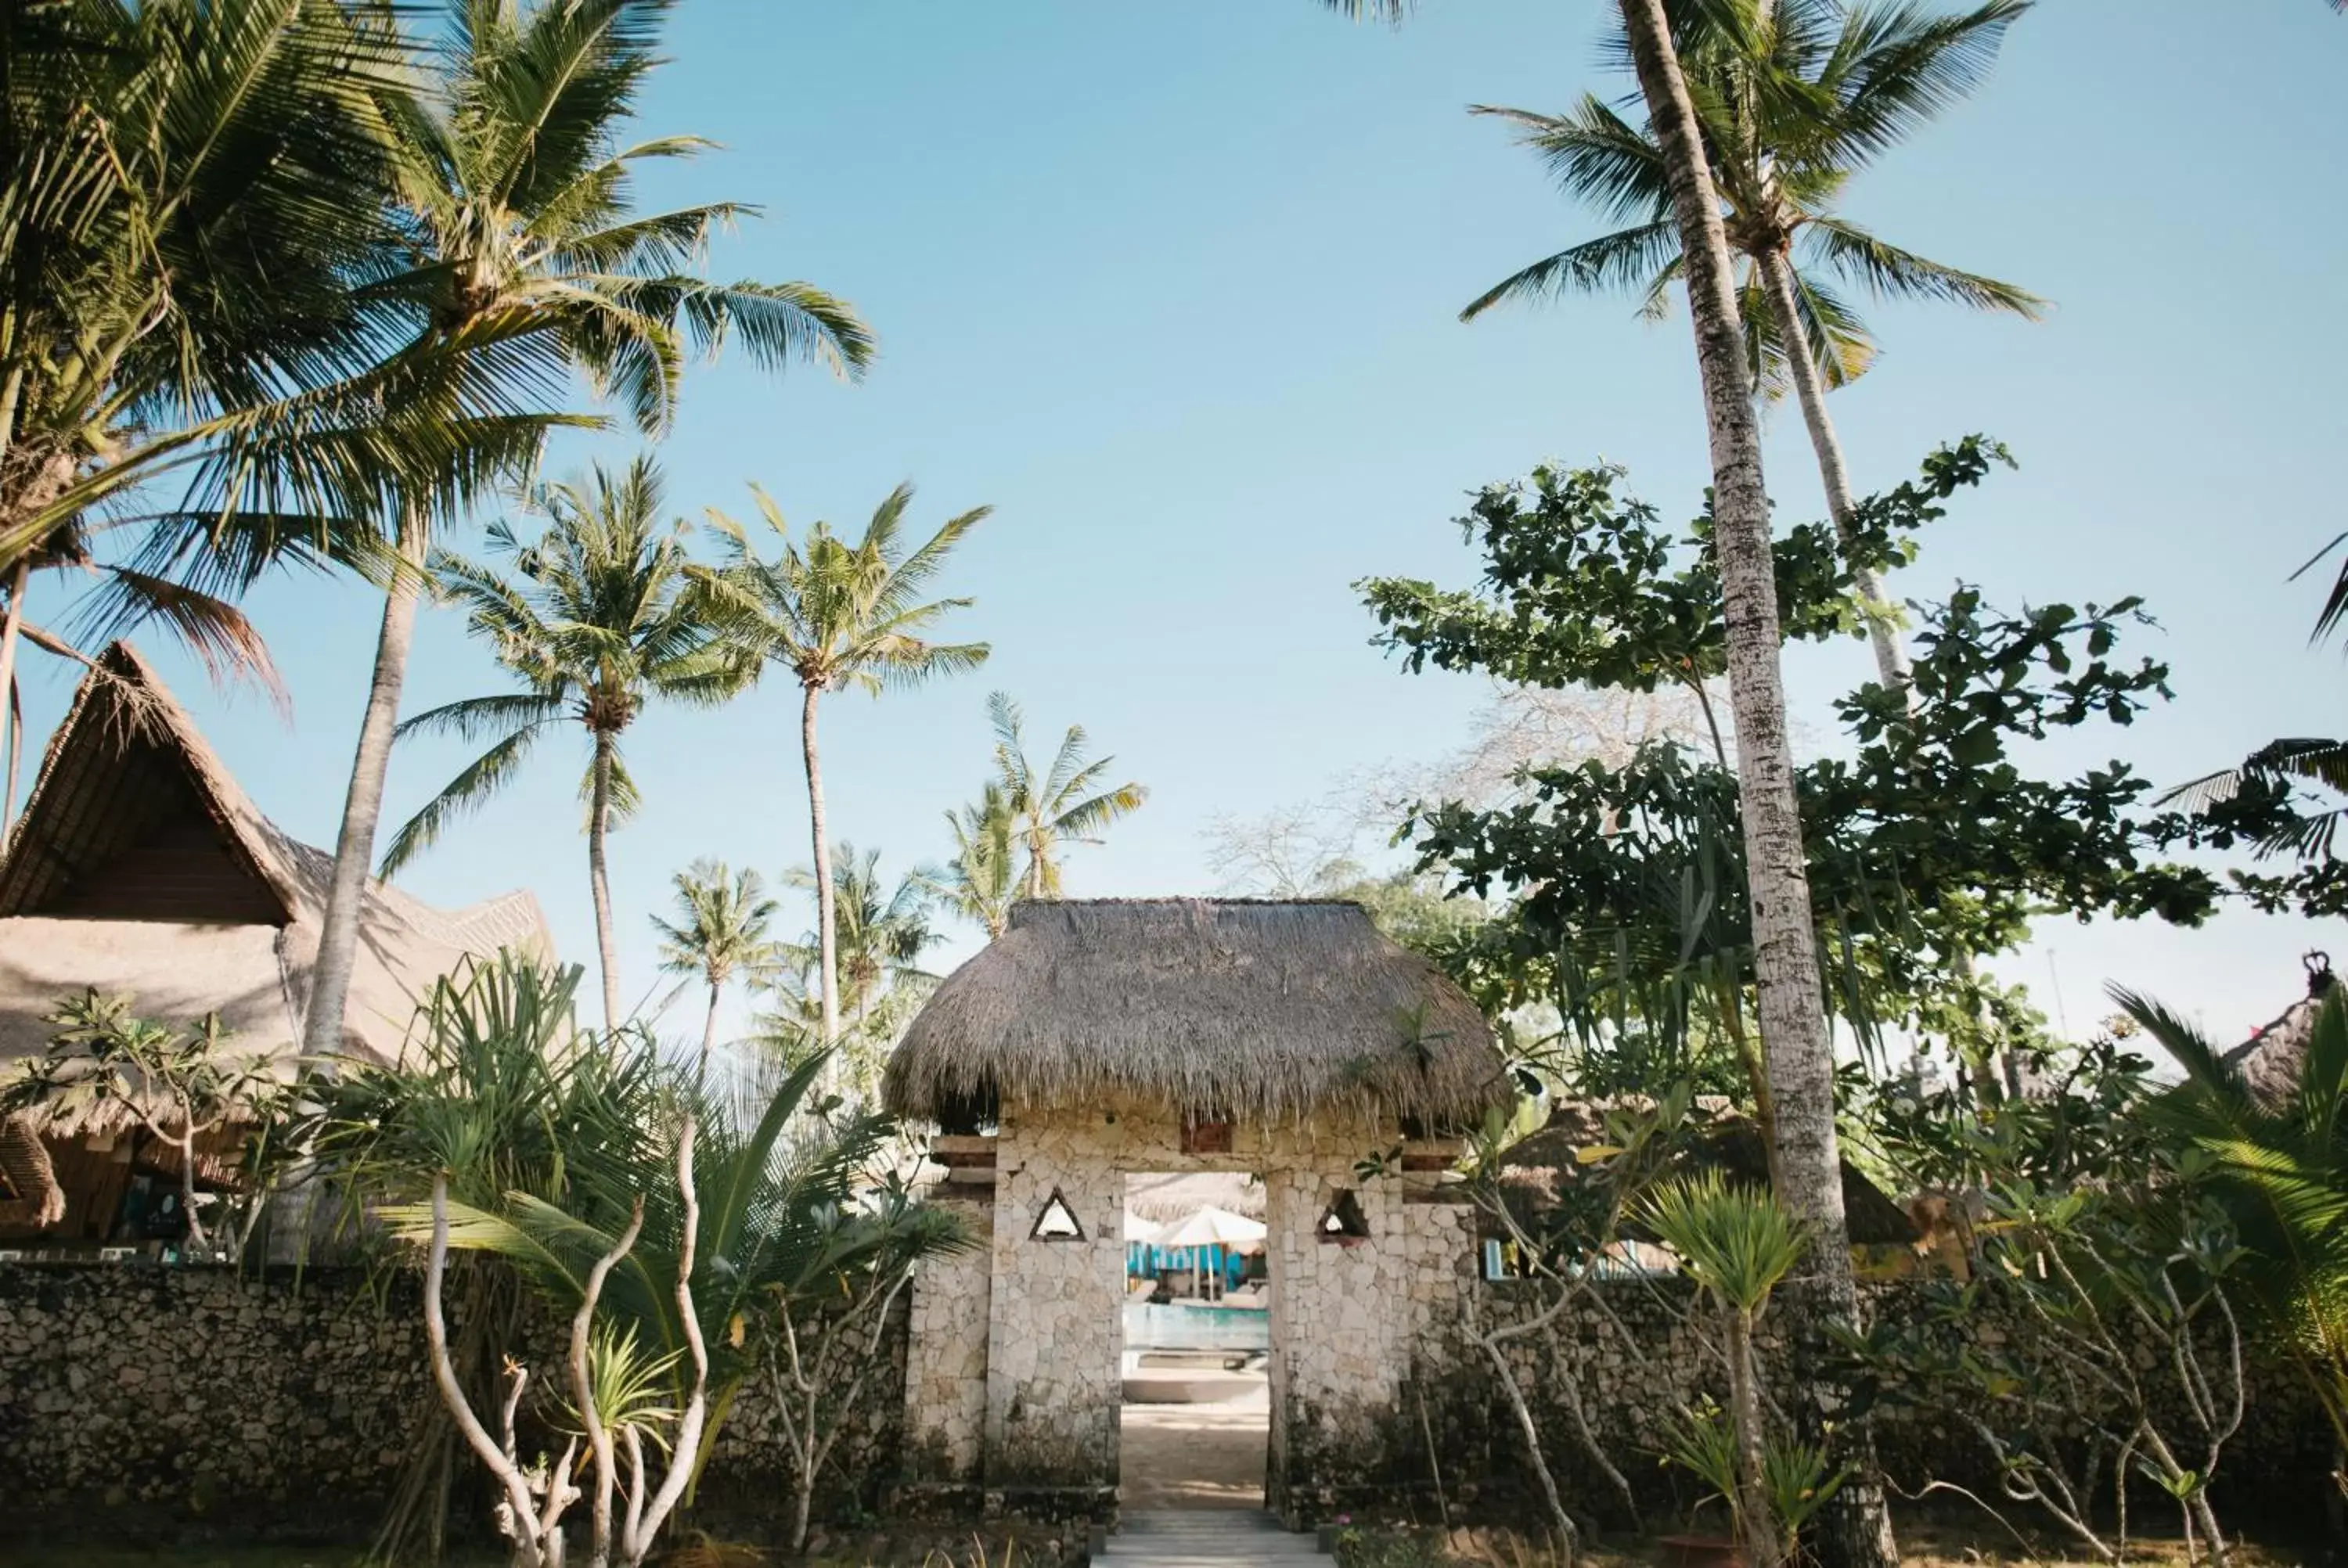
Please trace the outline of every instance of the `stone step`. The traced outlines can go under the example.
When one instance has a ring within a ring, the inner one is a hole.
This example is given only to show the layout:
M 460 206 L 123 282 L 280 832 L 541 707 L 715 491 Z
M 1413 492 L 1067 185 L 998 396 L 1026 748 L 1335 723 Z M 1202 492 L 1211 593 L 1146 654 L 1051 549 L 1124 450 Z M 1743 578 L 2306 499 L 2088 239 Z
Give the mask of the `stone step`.
M 1110 1537 L 1102 1560 L 1132 1568 L 1207 1568 L 1228 1564 L 1259 1564 L 1268 1568 L 1326 1568 L 1328 1560 L 1318 1553 L 1314 1536 L 1286 1532 L 1268 1512 L 1236 1510 L 1158 1510 L 1128 1512 L 1122 1515 L 1118 1533 Z

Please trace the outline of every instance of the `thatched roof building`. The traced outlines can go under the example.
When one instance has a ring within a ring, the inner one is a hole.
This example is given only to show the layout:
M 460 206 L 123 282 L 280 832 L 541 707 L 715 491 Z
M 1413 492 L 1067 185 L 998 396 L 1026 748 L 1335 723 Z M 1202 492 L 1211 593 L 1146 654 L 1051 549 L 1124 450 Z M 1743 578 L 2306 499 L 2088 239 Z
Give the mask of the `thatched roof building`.
M 1252 1120 L 1297 1121 L 1332 1105 L 1350 1105 L 1437 1125 L 1469 1120 L 1510 1098 L 1503 1065 L 1479 1009 L 1437 966 L 1380 934 L 1360 905 L 1346 902 L 1169 899 L 1025 902 L 1014 907 L 1007 932 L 942 982 L 891 1058 L 882 1089 L 888 1109 L 900 1116 L 935 1121 L 942 1109 L 980 1101 L 1045 1102 L 1122 1093 Z
M 0 1080 L 19 1061 L 45 1051 L 51 1029 L 44 1020 L 62 999 L 90 989 L 133 998 L 139 1016 L 176 1025 L 217 1011 L 241 1050 L 289 1060 L 295 1054 L 331 874 L 332 856 L 291 839 L 264 816 L 229 774 L 154 671 L 127 642 L 104 653 L 49 743 L 31 794 L 0 852 Z M 371 881 L 342 1041 L 347 1054 L 382 1062 L 396 1057 L 419 993 L 466 958 L 511 946 L 551 954 L 543 916 L 529 892 L 511 893 L 458 912 L 443 911 Z M 125 1115 L 34 1119 L 62 1165 L 61 1141 L 129 1133 Z M 68 1215 L 66 1229 L 78 1235 L 96 1216 Z

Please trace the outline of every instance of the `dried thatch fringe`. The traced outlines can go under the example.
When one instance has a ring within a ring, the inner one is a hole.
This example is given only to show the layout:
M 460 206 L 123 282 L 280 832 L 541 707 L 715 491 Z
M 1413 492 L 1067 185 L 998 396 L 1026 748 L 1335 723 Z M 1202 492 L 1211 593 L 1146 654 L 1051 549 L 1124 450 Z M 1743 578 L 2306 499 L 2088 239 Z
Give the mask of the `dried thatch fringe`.
M 1431 961 L 1388 940 L 1354 903 L 1176 899 L 1026 902 L 1015 907 L 1007 933 L 947 979 L 926 1004 L 891 1061 L 882 1092 L 891 1112 L 932 1120 L 942 1105 L 993 1091 L 1008 1102 L 1048 1104 L 1128 1092 L 1191 1110 L 1287 1122 L 1342 1106 L 1441 1123 L 1472 1120 L 1509 1097 L 1502 1063 L 1479 1010 Z

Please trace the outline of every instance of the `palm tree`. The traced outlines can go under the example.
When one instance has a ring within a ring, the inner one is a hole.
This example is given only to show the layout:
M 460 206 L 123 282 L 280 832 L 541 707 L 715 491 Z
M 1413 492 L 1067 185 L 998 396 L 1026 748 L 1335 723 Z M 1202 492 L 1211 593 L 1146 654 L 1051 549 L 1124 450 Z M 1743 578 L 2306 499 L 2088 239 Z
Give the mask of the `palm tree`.
M 1727 621 L 1727 663 L 1738 748 L 1739 807 L 1746 847 L 1759 1018 L 1775 1117 L 1780 1197 L 1815 1239 L 1815 1300 L 1807 1317 L 1856 1321 L 1857 1302 L 1839 1172 L 1831 1045 L 1824 1017 L 1807 867 L 1787 741 L 1767 499 L 1725 223 L 1688 84 L 1682 74 L 1663 0 L 1620 0 L 1625 33 L 1671 191 L 1705 401 L 1714 474 L 1715 549 Z M 1881 1492 L 1870 1480 L 1846 1488 L 1822 1520 L 1832 1568 L 1890 1568 L 1898 1556 Z
M 452 702 L 403 722 L 397 735 L 439 733 L 491 743 L 397 833 L 386 853 L 382 875 L 390 876 L 437 840 L 455 816 L 479 804 L 510 778 L 545 730 L 567 719 L 582 725 L 591 742 L 591 760 L 582 790 L 588 802 L 589 870 L 596 921 L 606 1027 L 617 1027 L 622 1018 L 605 852 L 608 827 L 637 806 L 638 794 L 619 752 L 621 737 L 650 699 L 719 702 L 748 684 L 744 663 L 714 636 L 688 580 L 684 523 L 661 521 L 661 477 L 653 461 L 641 456 L 617 475 L 598 465 L 588 481 L 541 486 L 532 502 L 548 524 L 539 541 L 523 547 L 503 521 L 489 528 L 490 548 L 513 559 L 514 578 L 446 551 L 435 556 L 432 571 L 442 590 L 469 611 L 469 629 L 489 644 L 499 665 L 520 680 L 520 691 Z
M 81 640 L 103 641 L 151 620 L 172 630 L 215 673 L 245 673 L 272 685 L 265 650 L 225 598 L 287 559 L 352 561 L 366 554 L 382 496 L 394 484 L 440 485 L 451 498 L 536 439 L 541 424 L 479 377 L 471 344 L 403 354 L 422 320 L 412 301 L 362 286 L 396 269 L 401 237 L 386 209 L 390 177 L 382 99 L 397 91 L 409 60 L 406 42 L 369 13 L 313 0 L 158 0 L 138 5 L 85 1 L 5 8 L 0 26 L 9 85 L 0 98 L 0 725 L 15 755 L 22 739 L 10 724 L 20 640 L 87 662 L 71 642 L 25 620 L 33 573 L 96 563 L 98 536 L 137 530 L 128 560 L 104 564 Z
M 930 979 L 916 967 L 921 955 L 942 937 L 930 919 L 932 894 L 925 879 L 918 873 L 901 879 L 890 890 L 879 869 L 877 849 L 860 854 L 852 844 L 842 842 L 834 846 L 830 878 L 833 889 L 839 1012 L 852 1016 L 850 1033 L 868 1035 L 882 1005 L 901 984 L 920 985 Z M 819 882 L 810 867 L 793 867 L 785 879 L 793 886 L 814 889 Z M 813 959 L 820 984 L 820 947 L 819 940 L 795 948 L 803 968 Z
M 1114 757 L 1086 761 L 1087 736 L 1080 726 L 1069 727 L 1048 769 L 1039 774 L 1025 754 L 1022 712 L 1007 694 L 997 691 L 988 696 L 987 710 L 996 736 L 995 757 L 1003 799 L 1012 819 L 1013 832 L 1025 857 L 1019 877 L 1019 897 L 1057 897 L 1061 891 L 1060 853 L 1066 843 L 1097 844 L 1099 831 L 1139 808 L 1148 797 L 1146 786 L 1131 782 L 1109 787 L 1098 787 Z
M 1795 391 L 1814 448 L 1832 519 L 1849 549 L 1855 502 L 1824 393 L 1862 375 L 1877 352 L 1867 325 L 1827 281 L 1828 274 L 1886 298 L 1934 300 L 2036 319 L 2044 302 L 2019 287 L 1945 265 L 1884 241 L 1840 215 L 1836 207 L 1851 177 L 1983 79 L 2007 29 L 2032 0 L 1988 0 L 1962 15 L 1941 15 L 1890 0 L 1733 0 L 1686 9 L 1678 36 L 1730 241 L 1742 262 L 1735 288 L 1752 384 L 1763 392 Z M 1598 289 L 1637 289 L 1643 316 L 1660 315 L 1683 269 L 1665 168 L 1653 125 L 1635 125 L 1593 95 L 1560 117 L 1479 105 L 1475 111 L 1513 120 L 1566 190 L 1629 226 L 1541 259 L 1486 291 L 1460 313 L 1468 321 L 1498 303 Z M 1875 562 L 1854 557 L 1850 564 L 1884 684 L 1905 686 L 1910 664 Z
M 983 927 L 991 940 L 1003 935 L 1020 888 L 1017 824 L 1003 784 L 991 780 L 983 785 L 979 801 L 945 815 L 948 826 L 955 840 L 955 851 L 942 870 L 917 872 L 932 895 L 952 910 Z
M 738 971 L 755 979 L 780 958 L 781 949 L 767 934 L 780 904 L 765 896 L 763 881 L 755 868 L 732 871 L 722 862 L 701 858 L 673 877 L 677 919 L 674 922 L 654 916 L 651 922 L 662 937 L 663 968 L 669 973 L 699 978 L 707 986 L 708 995 L 695 1081 L 705 1081 L 723 989 Z
M 393 163 L 400 210 L 418 261 L 380 285 L 381 292 L 414 302 L 427 321 L 424 342 L 469 344 L 490 355 L 499 383 L 541 394 L 582 371 L 594 391 L 617 400 L 646 435 L 659 433 L 672 414 L 687 349 L 713 354 L 732 335 L 765 367 L 809 359 L 854 375 L 870 360 L 872 339 L 848 304 L 804 283 L 711 283 L 693 274 L 712 231 L 752 210 L 726 201 L 645 216 L 633 211 L 633 178 L 646 162 L 691 157 L 709 145 L 696 137 L 666 137 L 623 146 L 621 136 L 657 56 L 667 0 L 451 0 L 449 37 L 422 93 L 394 101 Z M 325 1054 L 337 1045 L 414 621 L 434 509 L 408 495 L 399 510 L 399 553 L 408 569 L 392 576 L 344 813 L 305 1031 L 305 1050 Z
M 760 1017 L 763 1041 L 780 1060 L 796 1063 L 819 1052 L 827 1057 L 826 1087 L 868 1093 L 888 1053 L 936 984 L 936 977 L 919 968 L 919 958 L 942 935 L 932 922 L 933 892 L 926 876 L 918 871 L 890 886 L 878 867 L 879 855 L 844 842 L 835 845 L 832 857 L 839 1030 L 834 1049 L 826 1051 L 821 1041 L 825 1002 L 819 931 L 783 949 L 785 962 L 776 970 L 771 993 L 777 1005 Z M 799 866 L 787 874 L 788 883 L 814 890 L 818 882 L 810 868 Z
M 822 1044 L 838 1041 L 839 986 L 835 899 L 818 737 L 819 703 L 825 692 L 856 688 L 872 694 L 983 664 L 990 650 L 985 643 L 938 644 L 924 638 L 946 615 L 973 602 L 964 597 L 923 602 L 920 598 L 962 538 L 992 511 L 983 507 L 949 519 L 927 542 L 909 552 L 901 550 L 901 531 L 913 487 L 902 484 L 878 507 L 860 540 L 850 543 L 819 520 L 798 542 L 772 497 L 754 485 L 755 502 L 778 548 L 771 559 L 759 558 L 744 526 L 713 508 L 710 526 L 721 536 L 723 565 L 698 574 L 734 644 L 756 668 L 772 663 L 787 668 L 800 687 L 802 756 L 809 800 L 812 854 L 819 908 L 818 937 Z

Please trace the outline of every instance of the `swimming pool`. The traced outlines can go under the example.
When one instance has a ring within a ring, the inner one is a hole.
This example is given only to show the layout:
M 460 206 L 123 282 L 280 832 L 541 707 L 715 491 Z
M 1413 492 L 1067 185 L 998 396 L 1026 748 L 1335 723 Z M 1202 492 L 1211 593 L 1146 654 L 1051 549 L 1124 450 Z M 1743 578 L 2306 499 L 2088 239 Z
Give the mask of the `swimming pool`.
M 1124 1344 L 1129 1349 L 1269 1350 L 1268 1312 L 1256 1309 L 1215 1307 L 1185 1303 L 1155 1306 L 1141 1302 L 1128 1302 L 1123 1308 Z

